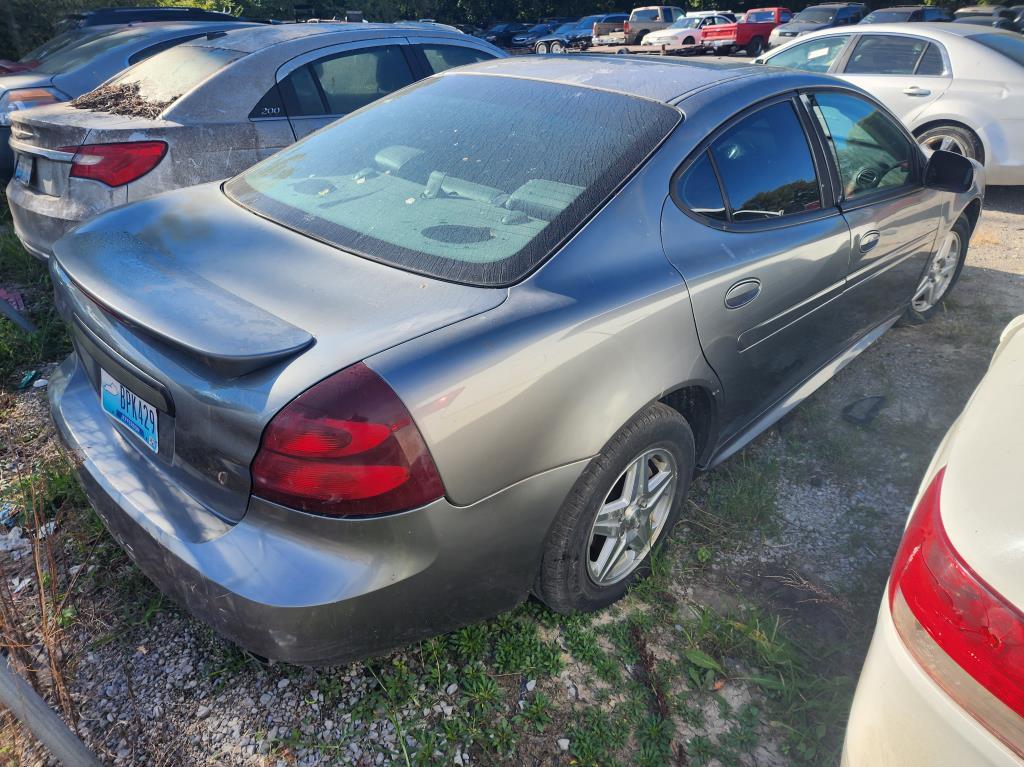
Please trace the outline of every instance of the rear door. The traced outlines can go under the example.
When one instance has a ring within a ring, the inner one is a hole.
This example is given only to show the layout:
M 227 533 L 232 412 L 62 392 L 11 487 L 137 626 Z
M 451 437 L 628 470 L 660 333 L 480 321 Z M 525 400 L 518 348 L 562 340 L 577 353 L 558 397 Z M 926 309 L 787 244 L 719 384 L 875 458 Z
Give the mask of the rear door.
M 922 184 L 924 157 L 915 140 L 899 122 L 866 98 L 851 92 L 831 90 L 812 93 L 805 98 L 824 141 L 833 154 L 839 177 L 833 181 L 839 191 L 839 206 L 852 231 L 852 252 L 845 300 L 848 316 L 858 316 L 863 331 L 901 310 L 911 299 L 935 244 L 944 193 L 925 188 Z
M 820 141 L 809 141 L 810 118 L 795 96 L 784 96 L 748 111 L 718 130 L 695 155 L 691 155 L 673 180 L 673 205 L 666 205 L 661 234 L 667 255 L 686 280 L 704 355 L 723 383 L 726 403 L 721 422 L 725 438 L 734 435 L 840 351 L 851 331 L 834 307 L 843 290 L 850 256 L 850 230 L 834 202 L 827 160 Z
M 416 65 L 405 37 L 377 39 L 333 46 L 308 53 L 289 62 L 278 70 L 278 85 L 286 114 L 296 139 L 300 139 L 337 119 L 401 88 L 418 79 L 414 73 Z
M 906 122 L 912 123 L 915 116 L 942 96 L 953 80 L 945 50 L 938 44 L 922 37 L 898 34 L 864 34 L 857 39 L 845 60 L 839 63 L 837 73 L 850 82 L 868 91 Z

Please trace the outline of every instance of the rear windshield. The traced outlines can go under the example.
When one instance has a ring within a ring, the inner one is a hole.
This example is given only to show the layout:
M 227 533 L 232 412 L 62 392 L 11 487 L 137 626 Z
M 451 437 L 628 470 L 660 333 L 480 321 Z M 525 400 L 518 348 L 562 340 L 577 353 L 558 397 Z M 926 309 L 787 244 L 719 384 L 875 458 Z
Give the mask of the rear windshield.
M 668 106 L 623 95 L 551 83 L 473 75 L 453 75 L 421 82 L 396 97 L 384 99 L 285 149 L 225 184 L 227 196 L 258 214 L 339 248 L 404 269 L 451 281 L 484 286 L 509 285 L 527 274 L 588 218 L 678 123 L 681 114 Z
M 44 74 L 55 74 L 69 72 L 85 64 L 117 47 L 144 39 L 153 33 L 144 29 L 134 29 L 127 31 L 108 32 L 90 38 L 79 44 L 68 45 L 47 56 L 33 71 Z
M 968 38 L 1000 53 L 1020 65 L 1024 67 L 1024 37 L 1012 35 L 994 34 L 987 34 L 969 35 Z
M 138 96 L 145 101 L 153 103 L 165 103 L 173 101 L 228 64 L 244 56 L 244 52 L 229 49 L 191 45 L 179 45 L 148 58 L 127 70 L 109 82 L 106 86 L 138 85 Z
M 913 14 L 914 10 L 907 10 L 905 11 L 875 11 L 867 15 L 864 21 L 872 23 L 901 22 L 908 20 Z
M 90 40 L 111 33 L 108 31 L 94 32 L 90 34 L 84 34 L 79 30 L 72 30 L 58 35 L 39 46 L 23 56 L 18 62 L 24 63 L 37 62 L 69 46 L 81 44 Z
M 631 21 L 659 21 L 659 11 L 656 9 L 637 9 L 632 12 L 630 18 Z
M 756 23 L 773 22 L 775 18 L 775 15 L 773 11 L 753 11 L 746 14 L 746 23 Z
M 829 23 L 833 20 L 835 13 L 833 10 L 820 8 L 808 8 L 798 13 L 794 18 L 795 21 L 810 23 L 820 23 L 824 24 Z

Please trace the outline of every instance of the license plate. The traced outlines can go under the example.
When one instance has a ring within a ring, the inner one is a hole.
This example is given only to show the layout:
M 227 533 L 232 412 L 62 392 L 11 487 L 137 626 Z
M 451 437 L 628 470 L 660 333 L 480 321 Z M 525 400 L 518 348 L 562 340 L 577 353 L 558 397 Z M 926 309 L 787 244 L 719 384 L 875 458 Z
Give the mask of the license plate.
M 733 45 L 735 43 L 731 40 L 719 40 L 711 42 L 713 47 L 724 47 Z
M 17 159 L 14 176 L 16 180 L 25 185 L 30 185 L 33 165 L 33 158 L 26 155 L 18 154 Z
M 138 396 L 111 376 L 106 371 L 101 369 L 101 397 L 103 410 L 117 421 L 125 426 L 151 450 L 155 453 L 159 451 L 158 424 L 158 416 L 156 408 Z

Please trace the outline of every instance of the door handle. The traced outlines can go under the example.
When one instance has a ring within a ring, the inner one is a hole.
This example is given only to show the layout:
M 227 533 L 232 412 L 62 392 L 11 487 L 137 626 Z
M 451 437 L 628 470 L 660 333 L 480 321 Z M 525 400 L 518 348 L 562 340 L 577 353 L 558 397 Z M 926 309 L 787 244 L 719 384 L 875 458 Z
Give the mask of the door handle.
M 913 97 L 924 97 L 930 95 L 931 91 L 917 86 L 910 86 L 902 90 L 903 94 Z
M 758 296 L 761 290 L 761 284 L 759 280 L 755 278 L 751 278 L 740 281 L 729 288 L 725 295 L 724 303 L 727 309 L 737 309 L 748 304 Z
M 865 234 L 861 239 L 859 249 L 862 254 L 871 251 L 878 243 L 880 239 L 880 233 L 876 231 L 872 231 Z

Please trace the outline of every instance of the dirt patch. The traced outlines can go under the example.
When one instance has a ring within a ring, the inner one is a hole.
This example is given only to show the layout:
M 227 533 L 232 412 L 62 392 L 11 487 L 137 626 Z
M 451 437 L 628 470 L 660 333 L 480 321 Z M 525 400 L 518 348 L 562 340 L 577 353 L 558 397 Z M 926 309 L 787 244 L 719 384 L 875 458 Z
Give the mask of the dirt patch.
M 144 99 L 140 94 L 140 87 L 138 83 L 123 83 L 123 84 L 104 86 L 82 95 L 70 102 L 72 107 L 80 109 L 131 117 L 156 118 L 176 100 L 156 101 Z

